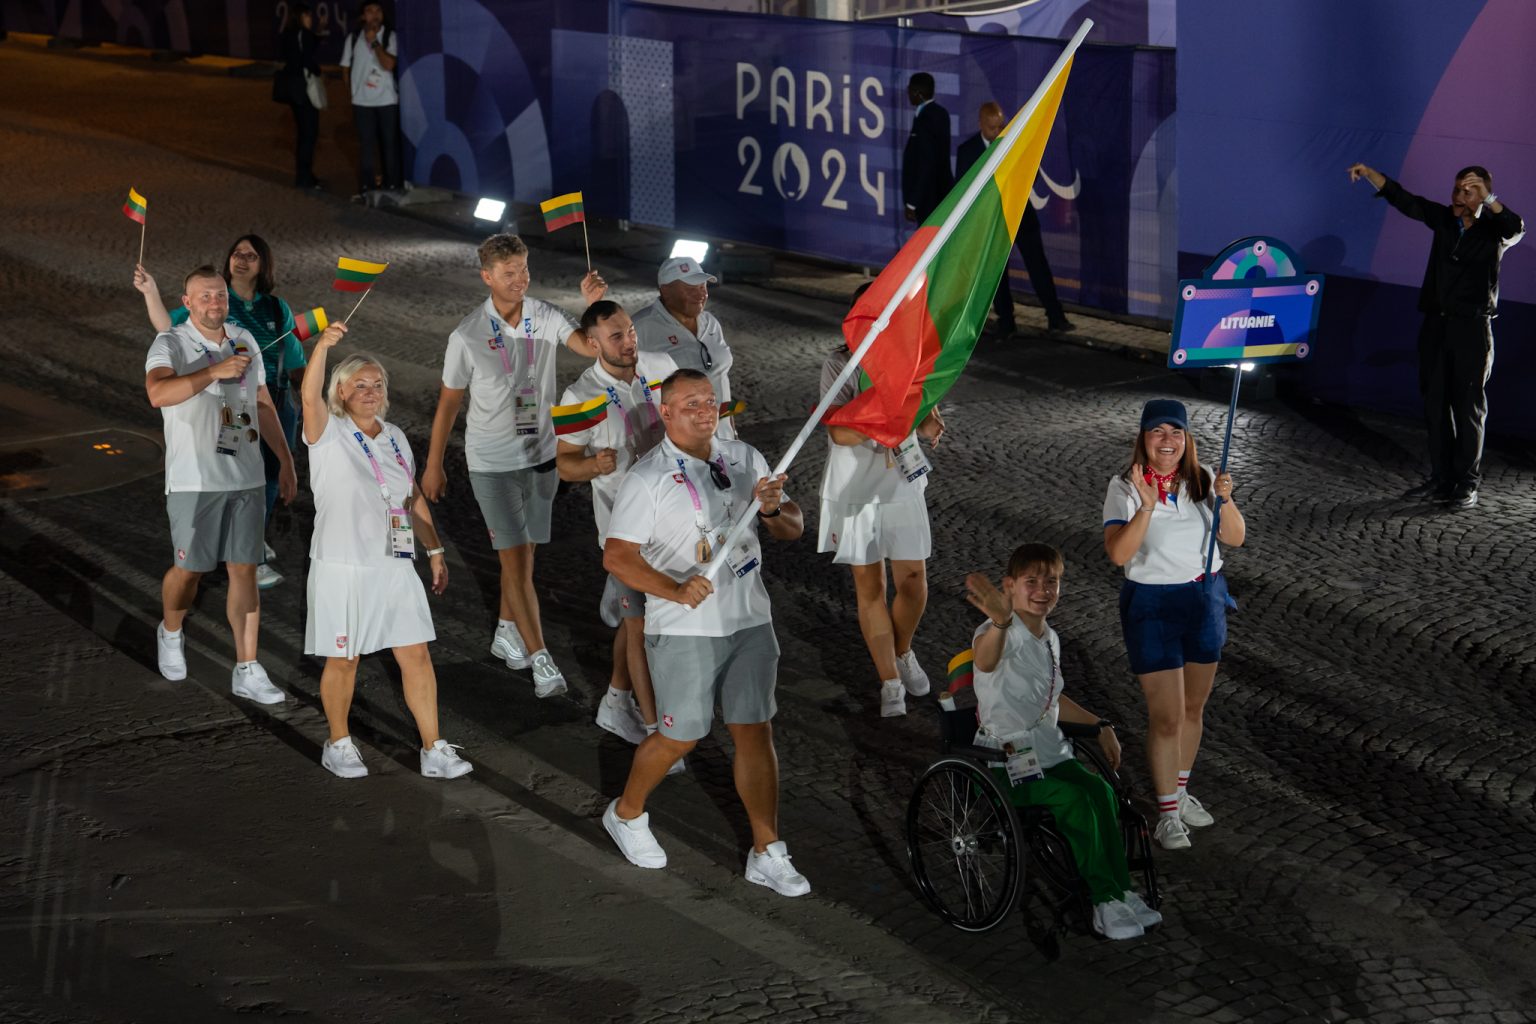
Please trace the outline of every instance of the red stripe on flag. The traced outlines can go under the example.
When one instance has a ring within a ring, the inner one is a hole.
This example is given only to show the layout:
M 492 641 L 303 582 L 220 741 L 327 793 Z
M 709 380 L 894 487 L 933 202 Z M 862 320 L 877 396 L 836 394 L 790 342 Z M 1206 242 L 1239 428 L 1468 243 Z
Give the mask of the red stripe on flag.
M 145 213 L 134 209 L 131 204 L 125 204 L 122 208 L 125 215 L 130 219 L 142 225 L 146 223 Z
M 584 221 L 584 214 L 581 210 L 576 212 L 562 216 L 557 219 L 546 221 L 546 231 L 552 231 L 557 230 L 566 226 Z
M 349 292 L 364 292 L 369 290 L 373 286 L 374 281 L 361 282 L 338 279 L 333 282 L 333 290 Z

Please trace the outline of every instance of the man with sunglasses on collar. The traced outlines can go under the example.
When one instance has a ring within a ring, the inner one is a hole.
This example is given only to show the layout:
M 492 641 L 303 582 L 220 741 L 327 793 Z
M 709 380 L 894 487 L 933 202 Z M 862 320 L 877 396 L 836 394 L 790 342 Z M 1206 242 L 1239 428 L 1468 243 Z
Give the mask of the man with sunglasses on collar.
M 708 377 L 699 370 L 679 369 L 661 383 L 661 413 L 667 436 L 629 470 L 614 501 L 605 548 L 604 566 L 623 584 L 646 595 L 645 644 L 660 725 L 637 749 L 623 794 L 603 814 L 603 825 L 628 860 L 639 867 L 664 868 L 667 857 L 650 830 L 644 802 L 673 765 L 709 733 L 717 699 L 735 747 L 734 779 L 751 826 L 753 845 L 747 856 L 745 878 L 789 897 L 807 894 L 811 885 L 794 868 L 777 828 L 778 772 L 771 727 L 779 648 L 773 629 L 757 528 L 722 550 L 735 519 L 758 501 L 757 522 L 776 540 L 793 541 L 804 531 L 801 510 L 784 494 L 785 475 L 773 477 L 763 456 L 745 443 L 716 437 L 718 398 Z M 717 556 L 724 562 L 714 585 L 703 575 L 704 566 Z
M 686 368 L 700 371 L 707 375 L 721 404 L 729 403 L 732 397 L 729 376 L 734 356 L 726 342 L 719 320 L 706 310 L 710 284 L 717 283 L 717 278 L 705 271 L 700 262 L 690 257 L 675 257 L 664 261 L 658 272 L 659 298 L 633 315 L 640 351 L 671 368 Z M 720 418 L 715 434 L 724 439 L 734 439 L 737 435 L 731 419 Z

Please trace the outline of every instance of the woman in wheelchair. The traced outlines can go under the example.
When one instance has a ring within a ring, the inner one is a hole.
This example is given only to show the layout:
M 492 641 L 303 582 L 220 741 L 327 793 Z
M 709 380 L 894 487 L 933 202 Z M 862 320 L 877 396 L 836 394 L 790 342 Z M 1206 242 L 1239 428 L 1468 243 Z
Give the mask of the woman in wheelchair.
M 1068 843 L 1091 898 L 1093 931 L 1110 939 L 1132 939 L 1163 920 L 1131 887 L 1116 795 L 1108 783 L 1078 762 L 1057 721 L 1100 725 L 1099 740 L 1111 769 L 1118 769 L 1121 749 L 1112 727 L 1063 694 L 1059 637 L 1045 622 L 1059 600 L 1064 561 L 1055 547 L 1031 543 L 1012 552 L 1000 590 L 979 572 L 966 576 L 967 601 L 988 617 L 973 635 L 974 681 L 980 726 L 975 745 L 1002 749 L 1008 755 L 1005 764 L 991 768 L 1014 806 L 1041 806 L 1048 809 Z

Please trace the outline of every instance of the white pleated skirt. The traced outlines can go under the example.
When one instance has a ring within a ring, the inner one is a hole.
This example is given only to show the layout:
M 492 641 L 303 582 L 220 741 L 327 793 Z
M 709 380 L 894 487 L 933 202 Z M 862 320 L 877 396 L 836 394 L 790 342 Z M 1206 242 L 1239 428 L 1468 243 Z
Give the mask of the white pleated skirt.
M 411 560 L 399 559 L 389 565 L 359 566 L 312 559 L 307 580 L 308 609 L 304 653 L 318 656 L 350 658 L 392 648 L 433 641 L 435 637 L 426 592 Z

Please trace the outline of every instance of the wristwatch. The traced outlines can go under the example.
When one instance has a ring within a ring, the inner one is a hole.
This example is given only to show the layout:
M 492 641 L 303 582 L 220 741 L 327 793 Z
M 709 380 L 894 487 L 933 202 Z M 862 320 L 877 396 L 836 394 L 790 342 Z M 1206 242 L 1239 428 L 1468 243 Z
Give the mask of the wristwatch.
M 426 549 L 425 553 L 429 558 L 444 554 L 446 549 L 442 547 Z
M 764 519 L 768 519 L 778 517 L 782 511 L 782 505 L 777 507 L 771 512 L 764 512 L 760 507 L 757 511 L 757 517 Z
M 1107 719 L 1101 718 L 1096 724 L 1101 730 L 1106 728 L 1111 730 L 1115 729 L 1113 723 Z

